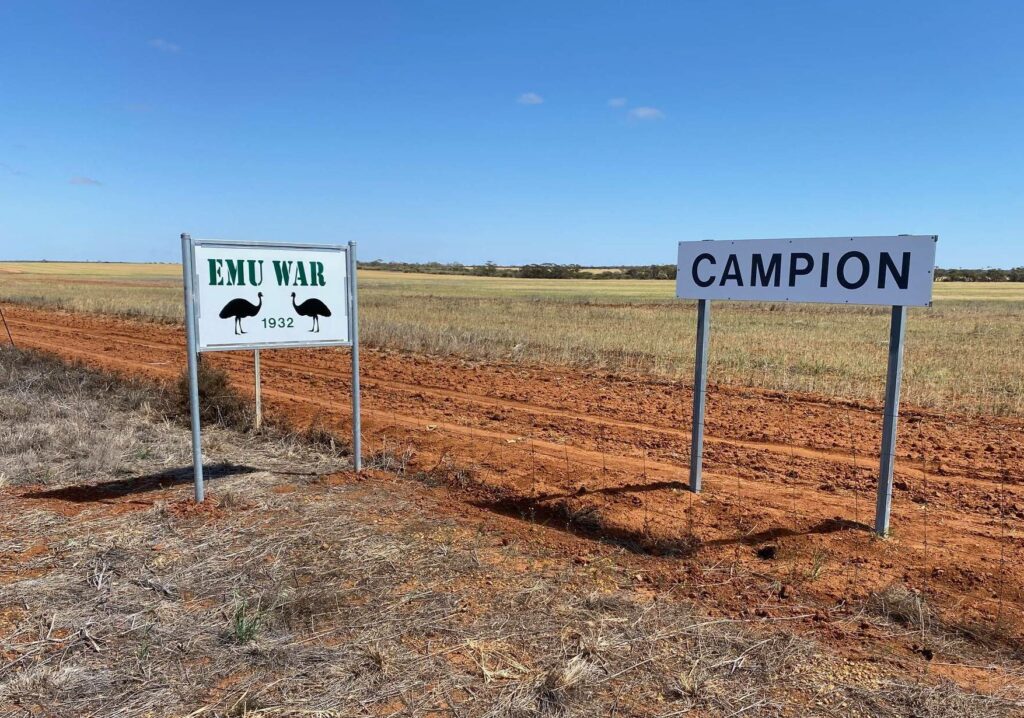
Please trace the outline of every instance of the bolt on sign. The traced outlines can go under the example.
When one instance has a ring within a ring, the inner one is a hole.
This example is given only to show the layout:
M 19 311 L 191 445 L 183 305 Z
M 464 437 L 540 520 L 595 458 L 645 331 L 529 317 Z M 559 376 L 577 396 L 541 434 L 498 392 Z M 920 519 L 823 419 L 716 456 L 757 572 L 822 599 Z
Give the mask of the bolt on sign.
M 698 299 L 690 487 L 695 493 L 701 490 L 704 422 L 711 309 L 710 300 L 831 303 L 892 306 L 888 369 L 875 525 L 878 535 L 888 535 L 895 454 L 895 447 L 907 306 L 931 306 L 937 235 L 900 236 L 679 242 L 676 295 L 679 299 Z
M 188 234 L 182 234 L 182 248 L 186 322 L 192 416 L 196 499 L 203 501 L 203 486 L 198 403 L 198 354 L 206 351 L 253 350 L 257 408 L 260 404 L 260 349 L 349 346 L 352 351 L 353 457 L 356 470 L 361 469 L 360 447 L 358 322 L 355 244 L 325 245 L 192 239 Z

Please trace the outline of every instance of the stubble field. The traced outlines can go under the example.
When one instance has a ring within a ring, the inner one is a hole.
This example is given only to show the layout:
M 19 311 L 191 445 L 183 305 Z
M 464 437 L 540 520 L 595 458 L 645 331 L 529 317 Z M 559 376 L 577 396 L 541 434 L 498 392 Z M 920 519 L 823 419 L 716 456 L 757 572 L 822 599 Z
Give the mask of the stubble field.
M 687 380 L 692 372 L 695 315 L 693 303 L 675 301 L 673 282 L 628 280 L 524 280 L 361 271 L 361 339 L 370 346 L 438 355 L 640 373 Z M 840 306 L 721 303 L 714 305 L 710 377 L 713 382 L 778 390 L 812 392 L 845 399 L 879 401 L 884 393 L 888 309 Z M 908 324 L 904 400 L 910 405 L 972 413 L 1017 416 L 1024 414 L 1024 365 L 1018 351 L 1024 344 L 1024 284 L 938 283 L 933 308 L 912 308 Z M 182 318 L 180 266 L 174 265 L 55 263 L 0 263 L 0 301 L 178 323 Z

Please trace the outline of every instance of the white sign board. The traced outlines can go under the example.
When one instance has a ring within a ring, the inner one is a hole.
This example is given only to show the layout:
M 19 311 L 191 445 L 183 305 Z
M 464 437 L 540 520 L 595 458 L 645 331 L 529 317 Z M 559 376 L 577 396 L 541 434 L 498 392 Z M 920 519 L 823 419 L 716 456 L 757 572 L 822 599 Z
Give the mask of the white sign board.
M 925 306 L 931 303 L 937 236 L 858 237 L 680 242 L 678 254 L 677 297 L 690 299 L 780 302 L 808 302 L 903 306 Z
M 194 240 L 192 261 L 197 341 L 197 351 L 314 346 L 349 345 L 351 341 L 348 247 L 342 246 L 255 243 L 206 240 Z

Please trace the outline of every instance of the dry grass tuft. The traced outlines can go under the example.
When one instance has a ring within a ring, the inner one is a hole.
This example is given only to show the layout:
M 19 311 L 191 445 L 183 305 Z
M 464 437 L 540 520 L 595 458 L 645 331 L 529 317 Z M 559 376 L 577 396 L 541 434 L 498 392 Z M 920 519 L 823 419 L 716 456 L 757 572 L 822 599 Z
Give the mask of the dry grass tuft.
M 907 588 L 897 583 L 880 592 L 874 593 L 869 597 L 866 607 L 868 611 L 884 618 L 905 626 L 921 630 L 926 630 L 933 625 L 933 613 L 924 596 L 919 592 Z
M 254 424 L 254 411 L 250 402 L 243 398 L 231 383 L 227 373 L 224 369 L 200 362 L 197 373 L 200 416 L 204 424 L 212 423 L 241 430 L 249 430 Z M 191 417 L 190 398 L 190 386 L 188 372 L 184 371 L 179 377 L 175 385 L 174 398 L 174 409 L 180 418 L 187 420 Z
M 90 482 L 101 476 L 119 475 L 135 456 L 145 457 L 164 448 L 158 425 L 148 420 L 159 417 L 153 406 L 161 401 L 150 386 L 131 381 L 120 381 L 81 366 L 67 366 L 54 357 L 34 352 L 7 348 L 0 351 L 0 452 L 0 475 L 5 483 L 16 485 L 28 483 L 53 483 L 72 480 Z M 126 411 L 111 416 L 111 407 L 118 407 Z M 40 401 L 40 397 L 60 397 L 59 401 Z
M 587 696 L 587 690 L 596 684 L 602 673 L 599 668 L 580 655 L 576 655 L 526 679 L 514 682 L 505 690 L 491 710 L 485 714 L 488 718 L 538 718 L 548 716 L 561 716 L 573 714 Z
M 943 680 L 936 684 L 917 682 L 892 682 L 873 692 L 857 692 L 857 698 L 862 701 L 867 714 L 881 718 L 1001 718 L 1008 715 L 1018 715 L 1009 702 L 1001 697 L 964 691 L 951 681 Z M 1019 703 L 1017 708 L 1024 708 Z

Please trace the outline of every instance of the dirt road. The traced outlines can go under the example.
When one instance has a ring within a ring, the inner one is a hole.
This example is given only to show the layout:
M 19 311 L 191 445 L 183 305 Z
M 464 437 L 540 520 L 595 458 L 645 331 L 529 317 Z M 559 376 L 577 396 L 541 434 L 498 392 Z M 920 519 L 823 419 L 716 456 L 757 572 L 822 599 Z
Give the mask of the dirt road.
M 705 492 L 698 497 L 686 491 L 691 392 L 684 384 L 657 379 L 546 367 L 536 368 L 366 350 L 363 355 L 364 448 L 374 462 L 432 482 L 446 482 L 454 498 L 598 537 L 617 539 L 634 550 L 667 555 L 664 571 L 688 571 L 687 557 L 699 557 L 703 566 L 720 562 L 777 578 L 781 603 L 796 590 L 840 605 L 895 583 L 925 592 L 939 606 L 954 607 L 957 626 L 1024 633 L 1021 586 L 1024 568 L 1024 422 L 1010 419 L 961 417 L 904 408 L 901 419 L 891 540 L 879 541 L 872 537 L 881 407 L 740 388 L 711 386 L 708 399 Z M 178 377 L 184 365 L 184 338 L 178 326 L 4 306 L 16 343 L 116 371 L 162 379 Z M 268 410 L 301 426 L 315 422 L 343 436 L 348 429 L 348 354 L 340 349 L 263 352 L 264 400 Z M 252 391 L 251 354 L 226 352 L 203 358 L 227 369 L 240 389 Z

